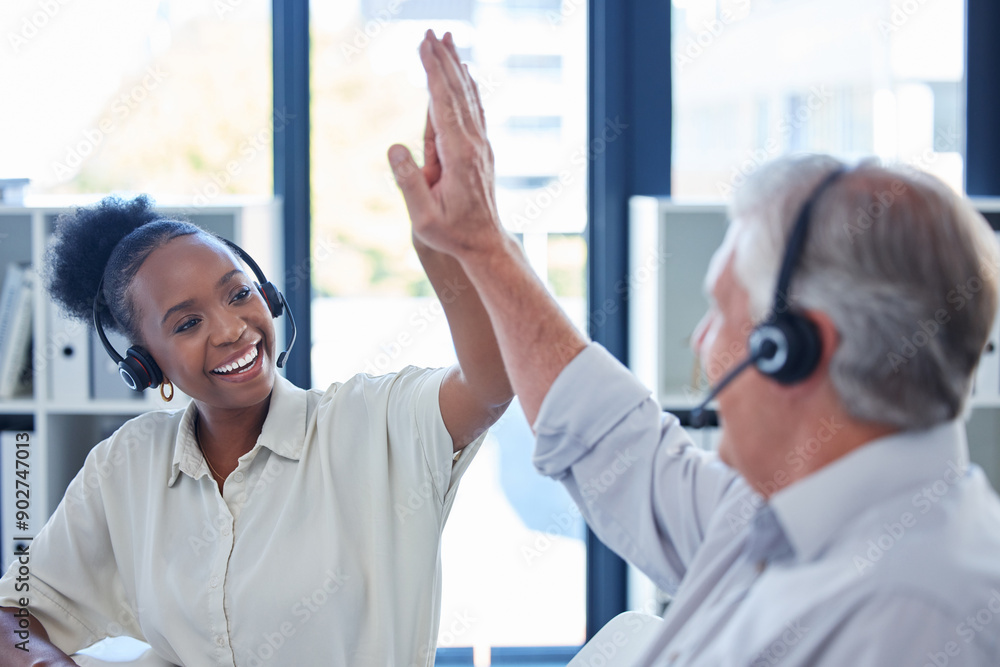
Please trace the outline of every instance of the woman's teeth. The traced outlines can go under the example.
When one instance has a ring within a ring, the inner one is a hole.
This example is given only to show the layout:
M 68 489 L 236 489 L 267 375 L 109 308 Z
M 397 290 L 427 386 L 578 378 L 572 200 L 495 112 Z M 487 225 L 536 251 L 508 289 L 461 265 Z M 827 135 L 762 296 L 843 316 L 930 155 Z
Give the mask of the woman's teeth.
M 218 374 L 227 374 L 234 371 L 245 372 L 252 364 L 259 354 L 256 345 L 248 354 L 232 363 L 231 363 L 213 370 L 212 372 Z

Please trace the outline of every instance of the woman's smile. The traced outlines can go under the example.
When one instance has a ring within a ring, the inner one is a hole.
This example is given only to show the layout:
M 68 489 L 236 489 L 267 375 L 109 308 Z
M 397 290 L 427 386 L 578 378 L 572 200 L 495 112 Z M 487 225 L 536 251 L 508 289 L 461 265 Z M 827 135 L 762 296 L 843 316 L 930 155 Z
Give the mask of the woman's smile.
M 246 351 L 238 353 L 216 368 L 211 371 L 212 375 L 228 382 L 243 382 L 257 377 L 260 373 L 263 366 L 261 350 L 261 338 Z

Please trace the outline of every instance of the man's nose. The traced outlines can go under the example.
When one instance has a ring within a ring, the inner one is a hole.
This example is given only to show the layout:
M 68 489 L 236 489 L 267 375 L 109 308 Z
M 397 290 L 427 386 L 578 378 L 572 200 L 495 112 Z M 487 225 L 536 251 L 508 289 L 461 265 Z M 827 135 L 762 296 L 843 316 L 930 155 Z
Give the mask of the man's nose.
M 708 310 L 702 317 L 696 326 L 690 337 L 691 346 L 696 355 L 700 354 L 706 336 L 711 324 L 711 314 Z

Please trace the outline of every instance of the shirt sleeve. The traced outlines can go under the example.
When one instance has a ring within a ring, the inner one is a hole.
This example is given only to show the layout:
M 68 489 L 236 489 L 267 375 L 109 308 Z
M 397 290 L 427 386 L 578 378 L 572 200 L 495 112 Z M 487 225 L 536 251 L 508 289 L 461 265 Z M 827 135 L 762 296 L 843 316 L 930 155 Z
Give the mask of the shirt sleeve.
M 599 538 L 668 591 L 677 585 L 702 541 L 713 513 L 738 476 L 713 454 L 696 448 L 674 415 L 663 413 L 644 386 L 601 346 L 592 343 L 564 368 L 545 397 L 535 427 L 537 438 L 534 462 L 539 472 L 562 482 Z
M 127 635 L 142 639 L 132 605 L 128 604 L 115 560 L 99 482 L 113 473 L 114 466 L 108 455 L 110 441 L 104 441 L 90 452 L 83 467 L 70 484 L 64 497 L 51 517 L 32 542 L 26 564 L 15 560 L 0 581 L 0 606 L 18 606 L 19 597 L 28 597 L 30 613 L 42 623 L 52 643 L 69 655 L 108 636 Z M 17 590 L 19 572 L 22 565 L 30 570 L 28 591 Z
M 389 441 L 415 437 L 424 457 L 428 472 L 439 501 L 448 511 L 457 491 L 458 483 L 486 436 L 486 431 L 455 455 L 452 437 L 447 429 L 441 414 L 439 396 L 440 389 L 448 368 L 426 369 L 409 366 L 400 371 L 393 382 L 389 403 Z

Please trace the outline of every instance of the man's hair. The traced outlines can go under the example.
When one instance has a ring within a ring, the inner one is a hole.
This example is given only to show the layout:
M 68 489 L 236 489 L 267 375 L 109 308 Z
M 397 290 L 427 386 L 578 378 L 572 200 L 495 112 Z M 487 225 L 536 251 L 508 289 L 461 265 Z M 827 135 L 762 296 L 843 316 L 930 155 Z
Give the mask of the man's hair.
M 849 414 L 858 419 L 908 429 L 923 428 L 958 417 L 964 411 L 975 367 L 986 343 L 997 309 L 1000 248 L 987 222 L 971 205 L 937 178 L 908 167 L 888 167 L 865 161 L 841 177 L 823 194 L 812 209 L 807 243 L 794 271 L 788 295 L 793 306 L 827 313 L 841 337 L 830 364 L 830 380 Z M 751 317 L 763 320 L 771 306 L 785 242 L 802 205 L 820 181 L 843 164 L 828 156 L 811 155 L 783 158 L 763 166 L 735 194 L 729 215 L 746 227 L 736 240 L 734 272 L 749 293 Z

